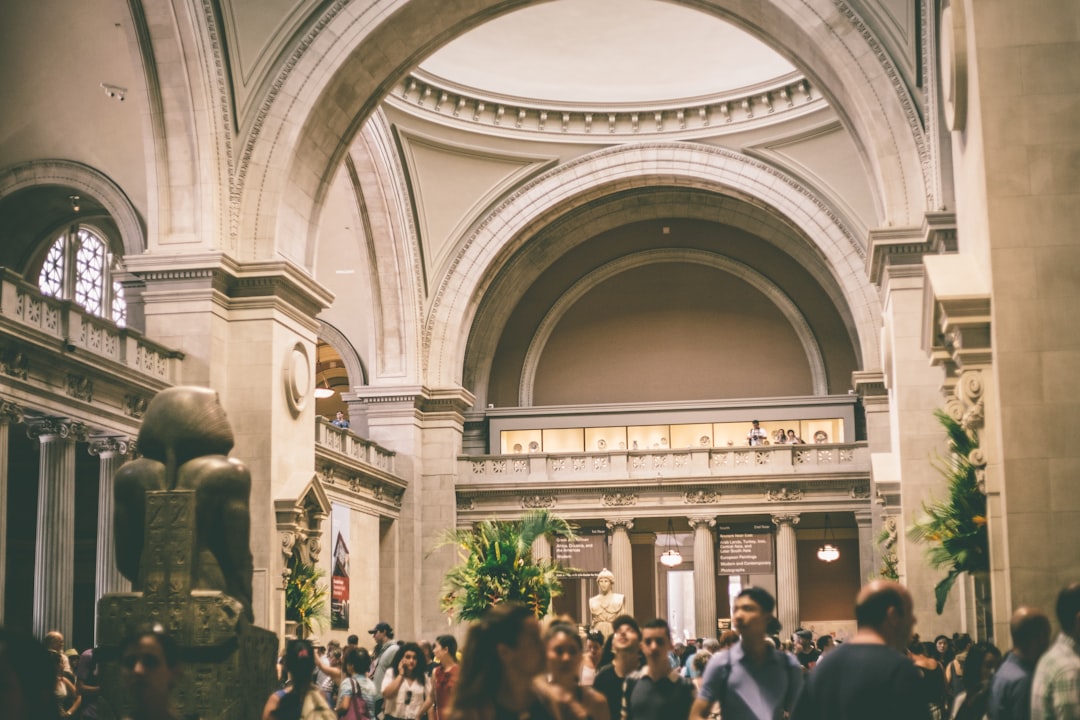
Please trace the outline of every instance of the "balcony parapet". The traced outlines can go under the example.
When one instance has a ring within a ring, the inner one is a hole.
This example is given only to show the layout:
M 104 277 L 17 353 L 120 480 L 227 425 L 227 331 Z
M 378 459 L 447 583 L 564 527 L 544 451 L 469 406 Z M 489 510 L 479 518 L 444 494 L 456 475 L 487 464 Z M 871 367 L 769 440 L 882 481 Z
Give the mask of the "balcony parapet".
M 744 447 L 522 455 L 496 455 L 460 457 L 458 483 L 481 487 L 518 483 L 554 485 L 575 485 L 583 482 L 623 484 L 636 481 L 649 484 L 662 480 L 710 479 L 729 480 L 797 477 L 803 479 L 855 476 L 870 477 L 870 455 L 865 442 L 845 444 L 809 444 Z
M 362 501 L 373 502 L 386 508 L 400 509 L 404 493 L 408 486 L 407 482 L 395 473 L 395 453 L 346 429 L 335 426 L 326 418 L 317 417 L 315 427 L 316 466 L 324 485 L 334 486 Z
M 0 328 L 4 333 L 27 343 L 65 353 L 82 353 L 94 358 L 116 363 L 139 376 L 170 386 L 179 383 L 183 353 L 151 340 L 132 329 L 119 327 L 109 320 L 91 314 L 75 303 L 43 295 L 38 288 L 10 269 L 0 267 Z

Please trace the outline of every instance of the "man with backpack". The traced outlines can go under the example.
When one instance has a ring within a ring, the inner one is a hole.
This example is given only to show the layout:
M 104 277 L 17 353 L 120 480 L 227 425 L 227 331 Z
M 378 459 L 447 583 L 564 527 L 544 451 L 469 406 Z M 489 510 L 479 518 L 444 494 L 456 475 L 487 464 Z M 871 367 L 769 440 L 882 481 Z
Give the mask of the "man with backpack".
M 689 715 L 690 720 L 707 720 L 714 703 L 720 703 L 722 720 L 776 720 L 791 711 L 803 683 L 803 670 L 796 658 L 775 648 L 766 635 L 777 630 L 778 623 L 774 616 L 775 602 L 770 593 L 758 587 L 747 587 L 735 599 L 733 626 L 741 636 L 738 643 L 713 655 L 705 669 L 700 691 Z

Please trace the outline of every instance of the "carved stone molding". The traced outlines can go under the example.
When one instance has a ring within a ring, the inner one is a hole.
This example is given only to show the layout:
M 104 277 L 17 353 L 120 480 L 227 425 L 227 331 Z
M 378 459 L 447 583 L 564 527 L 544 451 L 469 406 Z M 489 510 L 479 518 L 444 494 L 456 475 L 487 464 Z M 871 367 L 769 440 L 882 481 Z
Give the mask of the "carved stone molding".
M 125 437 L 114 437 L 96 438 L 90 441 L 88 451 L 90 455 L 99 457 L 106 454 L 121 455 L 125 456 L 132 452 L 135 446 L 135 442 Z
M 601 504 L 608 507 L 632 506 L 638 504 L 638 495 L 635 493 L 628 493 L 617 492 L 611 493 L 603 494 L 601 498 Z
M 9 424 L 22 422 L 24 415 L 23 407 L 16 403 L 7 401 L 0 401 L 0 424 Z
M 3 373 L 23 380 L 27 380 L 29 376 L 29 357 L 18 348 L 10 347 L 0 348 L 0 369 Z
M 87 402 L 93 402 L 93 382 L 90 378 L 76 374 L 68 373 L 66 379 L 66 392 L 70 397 Z
M 551 508 L 555 506 L 556 502 L 555 496 L 551 495 L 526 495 L 521 497 L 521 506 L 526 509 L 534 509 Z
M 27 434 L 30 439 L 39 439 L 44 436 L 58 436 L 64 439 L 71 439 L 77 441 L 85 441 L 88 436 L 88 427 L 81 422 L 51 418 L 45 418 L 28 423 Z
M 145 396 L 134 394 L 126 394 L 124 397 L 124 414 L 137 419 L 141 419 L 146 411 L 149 401 Z
M 868 484 L 859 483 L 852 485 L 850 492 L 850 497 L 853 499 L 869 499 L 870 495 L 870 489 Z
M 710 490 L 699 490 L 695 491 L 687 491 L 683 497 L 684 503 L 689 504 L 712 504 L 718 502 L 721 496 L 720 491 Z
M 765 494 L 766 499 L 771 502 L 791 502 L 803 500 L 803 492 L 799 489 L 790 490 L 785 487 L 778 490 L 768 490 Z
M 475 507 L 475 500 L 471 497 L 458 497 L 456 505 L 458 511 L 472 511 Z
M 628 531 L 632 529 L 634 525 L 633 519 L 627 518 L 620 518 L 616 519 L 607 520 L 605 524 L 608 529 L 612 531 L 619 527 L 621 527 Z
M 716 526 L 716 520 L 715 516 L 692 516 L 687 518 L 688 523 L 692 529 L 696 529 L 700 526 L 705 526 L 711 528 Z
M 785 524 L 789 524 L 793 526 L 799 524 L 801 517 L 800 513 L 780 513 L 771 515 L 771 521 L 778 526 Z

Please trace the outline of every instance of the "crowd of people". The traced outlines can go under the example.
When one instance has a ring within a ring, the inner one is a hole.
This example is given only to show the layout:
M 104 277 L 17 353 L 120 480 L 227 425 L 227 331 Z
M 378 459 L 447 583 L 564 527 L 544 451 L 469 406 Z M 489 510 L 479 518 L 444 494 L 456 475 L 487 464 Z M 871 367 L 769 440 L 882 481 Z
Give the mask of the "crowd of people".
M 611 636 L 581 632 L 571 620 L 555 617 L 541 623 L 527 607 L 500 603 L 468 628 L 460 653 L 454 635 L 441 635 L 433 643 L 397 641 L 389 623 L 381 622 L 370 631 L 375 648 L 360 647 L 358 636 L 350 636 L 345 646 L 293 639 L 280 659 L 280 688 L 267 699 L 261 720 L 731 720 L 891 720 L 1072 720 L 1080 717 L 1080 582 L 1061 590 L 1055 611 L 1061 631 L 1051 644 L 1051 619 L 1037 608 L 1018 607 L 1010 621 L 1011 648 L 1003 655 L 993 643 L 975 642 L 962 633 L 923 641 L 913 633 L 916 621 L 911 595 L 900 583 L 877 580 L 863 587 L 855 601 L 856 633 L 843 641 L 800 628 L 783 641 L 772 595 L 759 587 L 745 587 L 735 600 L 731 629 L 719 638 L 676 644 L 667 622 L 658 618 L 640 625 L 630 614 L 614 618 Z M 50 632 L 44 643 L 0 630 L 0 707 L 11 720 L 103 717 L 94 654 L 65 651 L 61 636 Z M 182 672 L 177 644 L 157 628 L 135 634 L 122 645 L 121 668 L 132 720 L 180 720 L 171 703 L 171 692 Z

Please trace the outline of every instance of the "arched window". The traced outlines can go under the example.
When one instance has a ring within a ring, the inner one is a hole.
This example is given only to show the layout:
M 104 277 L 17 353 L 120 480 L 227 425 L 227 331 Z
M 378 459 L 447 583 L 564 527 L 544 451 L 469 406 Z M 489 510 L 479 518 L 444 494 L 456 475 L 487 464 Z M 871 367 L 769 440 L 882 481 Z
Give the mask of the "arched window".
M 40 272 L 38 282 L 41 292 L 46 295 L 72 300 L 91 314 L 107 318 L 122 327 L 126 324 L 127 308 L 122 286 L 111 277 L 112 255 L 105 240 L 91 228 L 76 226 L 56 239 L 48 251 Z

